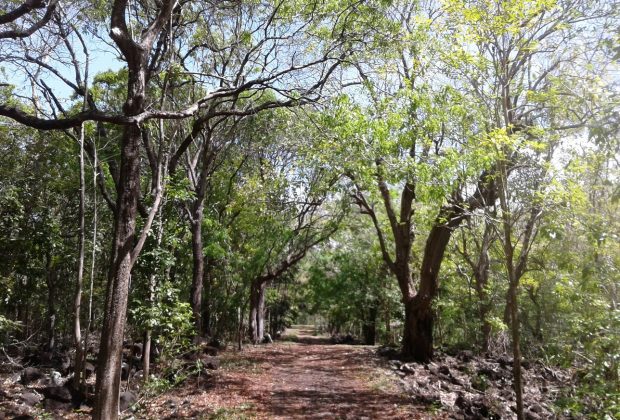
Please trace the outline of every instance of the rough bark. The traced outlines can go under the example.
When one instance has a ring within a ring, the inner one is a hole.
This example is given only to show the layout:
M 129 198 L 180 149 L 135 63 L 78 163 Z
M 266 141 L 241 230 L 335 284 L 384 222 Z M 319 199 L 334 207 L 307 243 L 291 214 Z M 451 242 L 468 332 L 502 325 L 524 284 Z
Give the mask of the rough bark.
M 115 222 L 112 255 L 112 264 L 109 272 L 104 319 L 102 328 L 101 341 L 98 365 L 96 391 L 96 402 L 93 418 L 103 420 L 114 419 L 118 418 L 118 400 L 120 388 L 123 337 L 126 320 L 126 313 L 131 271 L 131 253 L 135 239 L 135 232 L 140 175 L 139 168 L 139 147 L 141 136 L 139 126 L 130 126 L 125 129 L 122 140 L 121 157 L 121 172 L 117 203 L 117 214 Z
M 402 357 L 424 363 L 431 360 L 433 356 L 433 314 L 430 306 L 430 302 L 423 302 L 420 298 L 416 297 L 405 302 L 405 320 L 402 344 Z
M 113 245 L 109 275 L 98 365 L 96 389 L 96 397 L 93 418 L 99 420 L 116 420 L 118 416 L 118 406 L 120 386 L 123 336 L 126 320 L 127 304 L 132 267 L 139 253 L 153 218 L 148 219 L 140 238 L 136 242 L 136 221 L 140 191 L 140 144 L 143 139 L 139 122 L 124 126 L 120 149 L 121 160 L 114 227 Z M 128 71 L 127 97 L 123 107 L 123 114 L 129 118 L 145 111 L 145 102 L 148 59 L 153 43 L 171 14 L 172 8 L 176 2 L 169 0 L 162 2 L 156 18 L 142 33 L 140 43 L 134 41 L 127 26 L 126 17 L 127 0 L 116 0 L 113 4 L 111 16 L 111 36 L 126 59 Z

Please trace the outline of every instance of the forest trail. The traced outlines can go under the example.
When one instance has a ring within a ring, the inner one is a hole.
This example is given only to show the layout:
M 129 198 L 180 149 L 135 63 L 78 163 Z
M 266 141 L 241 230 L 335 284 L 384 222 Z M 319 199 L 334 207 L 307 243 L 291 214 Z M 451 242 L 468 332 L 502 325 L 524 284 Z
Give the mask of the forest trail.
M 416 419 L 437 418 L 422 407 L 413 405 L 398 384 L 397 379 L 375 354 L 375 348 L 367 346 L 331 345 L 326 337 L 316 336 L 312 328 L 303 327 L 287 330 L 285 338 L 293 341 L 279 341 L 273 344 L 246 347 L 242 352 L 232 352 L 222 355 L 222 368 L 211 382 L 197 379 L 165 394 L 150 403 L 146 411 L 150 417 L 225 419 Z

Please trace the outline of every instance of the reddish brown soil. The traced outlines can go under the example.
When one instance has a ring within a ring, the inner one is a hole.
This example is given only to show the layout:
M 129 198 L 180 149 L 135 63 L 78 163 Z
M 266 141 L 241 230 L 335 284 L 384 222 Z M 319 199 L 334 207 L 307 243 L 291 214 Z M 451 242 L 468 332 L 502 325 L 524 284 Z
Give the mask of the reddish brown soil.
M 297 342 L 287 342 L 247 347 L 241 352 L 230 352 L 222 354 L 222 368 L 211 378 L 192 378 L 179 387 L 143 404 L 144 409 L 135 417 L 158 418 L 255 419 L 428 419 L 436 417 L 423 407 L 413 405 L 400 387 L 397 379 L 376 355 L 374 348 L 365 346 L 331 345 L 325 343 L 325 339 L 314 337 L 311 330 L 298 329 L 287 333 L 298 337 Z

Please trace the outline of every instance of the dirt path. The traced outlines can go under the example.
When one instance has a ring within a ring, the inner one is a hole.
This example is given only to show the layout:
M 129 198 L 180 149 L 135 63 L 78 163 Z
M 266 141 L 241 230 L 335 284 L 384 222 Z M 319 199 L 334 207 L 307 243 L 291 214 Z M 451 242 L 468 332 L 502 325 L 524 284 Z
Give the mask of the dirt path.
M 412 405 L 409 399 L 401 390 L 396 379 L 376 356 L 373 347 L 325 344 L 325 338 L 315 337 L 310 329 L 287 330 L 288 336 L 297 335 L 298 342 L 283 342 L 246 348 L 243 352 L 225 354 L 222 358 L 222 368 L 212 380 L 194 379 L 181 388 L 170 391 L 148 404 L 146 411 L 148 417 L 159 418 L 252 419 L 422 419 L 434 417 L 422 407 Z

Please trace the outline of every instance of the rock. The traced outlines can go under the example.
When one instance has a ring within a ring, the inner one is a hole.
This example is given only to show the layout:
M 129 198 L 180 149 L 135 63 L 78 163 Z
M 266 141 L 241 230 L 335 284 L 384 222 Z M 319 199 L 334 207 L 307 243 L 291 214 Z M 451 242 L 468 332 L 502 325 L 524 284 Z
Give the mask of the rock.
M 394 369 L 398 370 L 402 366 L 402 362 L 398 360 L 390 360 L 389 363 L 392 369 Z
M 496 370 L 490 367 L 482 367 L 478 369 L 478 375 L 485 376 L 492 380 L 498 380 L 503 378 L 504 374 L 502 370 L 498 369 Z
M 95 365 L 89 362 L 85 362 L 84 369 L 86 379 L 87 378 L 88 378 L 94 374 L 96 370 Z
M 205 346 L 203 346 L 203 353 L 212 356 L 217 356 L 219 351 L 219 348 L 207 345 Z
M 270 334 L 266 333 L 263 338 L 263 343 L 267 344 L 272 343 L 273 343 L 273 339 L 272 339 Z
M 378 355 L 389 359 L 394 359 L 398 358 L 400 354 L 398 348 L 393 346 L 385 345 L 380 347 L 377 350 Z
M 459 394 L 456 399 L 455 401 L 455 405 L 460 408 L 463 409 L 467 408 L 471 404 L 470 401 L 465 398 L 463 394 Z
M 39 355 L 39 359 L 41 364 L 47 366 L 51 366 L 53 360 L 53 356 L 52 352 L 46 351 L 42 351 Z
M 400 366 L 400 370 L 408 374 L 414 374 L 416 370 L 415 369 L 411 364 L 403 364 Z
M 56 401 L 67 402 L 71 402 L 72 398 L 72 395 L 68 388 L 61 386 L 49 386 L 42 390 L 43 396 L 44 394 L 47 399 L 51 399 Z
M 447 365 L 443 365 L 438 368 L 438 372 L 445 375 L 449 375 L 451 374 L 450 370 Z
M 507 367 L 512 366 L 513 362 L 513 359 L 506 356 L 504 356 L 497 359 L 498 363 L 503 367 Z
M 206 355 L 206 356 L 201 357 L 201 361 L 204 369 L 212 370 L 216 370 L 219 369 L 220 365 L 219 359 L 215 357 Z
M 44 382 L 43 385 L 46 386 L 62 386 L 66 383 L 66 379 L 63 379 L 61 374 L 60 373 L 56 371 L 52 371 L 49 376 Z
M 539 420 L 543 418 L 538 414 L 529 410 L 528 409 L 525 413 L 525 418 L 528 420 Z
M 441 404 L 440 394 L 433 392 L 426 392 L 422 391 L 422 392 L 417 393 L 414 398 L 415 398 L 416 402 L 427 405 L 436 404 Z
M 222 350 L 226 347 L 225 346 L 219 339 L 215 338 L 212 338 L 208 343 L 209 346 L 217 348 L 221 350 Z
M 39 403 L 43 398 L 39 395 L 35 393 L 31 392 L 25 392 L 27 393 L 23 393 L 20 397 L 20 400 L 25 404 L 32 407 Z
M 440 374 L 439 373 L 439 369 L 437 365 L 433 362 L 431 362 L 426 365 L 431 374 L 436 375 Z
M 129 376 L 130 371 L 130 367 L 126 362 L 122 362 L 121 367 L 121 380 L 127 380 Z
M 463 387 L 463 383 L 461 380 L 454 376 L 450 375 L 449 378 L 450 382 L 455 385 Z
M 542 406 L 539 404 L 535 403 L 531 405 L 530 404 L 529 410 L 535 413 L 542 413 L 544 410 Z
M 457 359 L 464 362 L 468 362 L 472 360 L 474 355 L 473 356 L 473 352 L 468 350 L 463 350 L 458 353 L 456 357 L 457 357 Z
M 25 368 L 21 375 L 21 382 L 23 385 L 27 385 L 34 381 L 38 380 L 44 376 L 42 372 L 37 368 L 33 367 L 29 367 Z
M 72 404 L 69 402 L 60 401 L 52 399 L 45 399 L 43 403 L 43 407 L 48 411 L 70 411 L 72 408 Z
M 331 338 L 331 342 L 334 344 L 355 344 L 355 340 L 353 336 L 351 334 L 347 334 L 345 335 L 333 335 Z
M 134 343 L 131 348 L 132 352 L 134 356 L 141 357 L 142 355 L 143 349 L 143 345 L 140 343 Z
M 122 412 L 132 408 L 137 402 L 138 400 L 136 396 L 133 392 L 127 391 L 120 393 L 119 402 L 119 410 Z
M 72 366 L 72 359 L 69 354 L 65 353 L 61 353 L 54 358 L 54 362 L 53 364 L 55 368 L 56 368 L 65 374 L 67 374 Z

